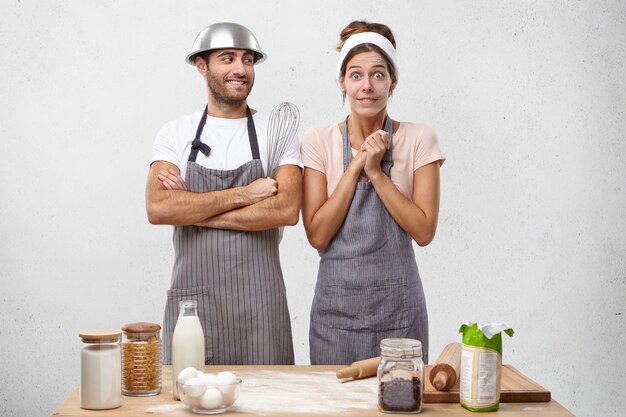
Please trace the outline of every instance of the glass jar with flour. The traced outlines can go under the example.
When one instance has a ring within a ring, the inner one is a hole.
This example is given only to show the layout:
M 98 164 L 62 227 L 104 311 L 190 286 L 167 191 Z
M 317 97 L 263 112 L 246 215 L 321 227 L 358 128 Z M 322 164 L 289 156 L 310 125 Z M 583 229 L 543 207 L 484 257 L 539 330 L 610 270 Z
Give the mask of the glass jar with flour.
M 82 340 L 81 363 L 80 406 L 85 409 L 109 409 L 121 407 L 121 364 L 120 331 L 110 330 L 91 330 L 78 333 Z

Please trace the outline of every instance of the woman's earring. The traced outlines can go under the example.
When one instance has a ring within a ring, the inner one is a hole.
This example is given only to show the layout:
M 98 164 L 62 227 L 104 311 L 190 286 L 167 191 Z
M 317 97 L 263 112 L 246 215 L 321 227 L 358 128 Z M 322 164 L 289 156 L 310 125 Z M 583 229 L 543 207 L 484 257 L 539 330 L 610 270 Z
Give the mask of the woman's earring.
M 342 100 L 343 98 L 342 106 L 342 108 L 344 104 L 345 106 L 346 95 L 346 91 L 344 90 L 342 90 Z

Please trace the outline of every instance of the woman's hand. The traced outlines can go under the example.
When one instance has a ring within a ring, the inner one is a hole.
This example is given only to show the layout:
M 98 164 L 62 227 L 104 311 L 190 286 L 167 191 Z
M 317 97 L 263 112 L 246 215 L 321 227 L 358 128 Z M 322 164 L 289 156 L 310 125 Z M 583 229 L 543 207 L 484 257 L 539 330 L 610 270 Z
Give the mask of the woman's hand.
M 348 167 L 348 169 L 353 171 L 358 177 L 364 169 L 366 163 L 367 157 L 365 150 L 361 149 L 357 153 L 352 159 Z
M 366 174 L 370 179 L 381 174 L 382 173 L 381 166 L 381 162 L 384 155 L 388 148 L 388 133 L 383 130 L 378 130 L 366 138 L 361 148 L 361 150 L 365 151 L 367 157 L 365 162 L 364 169 Z

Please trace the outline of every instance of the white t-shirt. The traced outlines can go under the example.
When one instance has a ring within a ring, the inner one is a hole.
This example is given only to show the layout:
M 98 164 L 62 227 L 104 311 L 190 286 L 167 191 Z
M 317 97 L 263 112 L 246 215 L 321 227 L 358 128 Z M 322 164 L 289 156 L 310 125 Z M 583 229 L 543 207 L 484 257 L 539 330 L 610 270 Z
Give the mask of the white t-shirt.
M 227 119 L 208 116 L 200 139 L 212 149 L 208 157 L 199 151 L 195 162 L 206 168 L 221 170 L 233 170 L 253 159 L 247 131 L 247 118 Z M 151 163 L 158 161 L 166 161 L 178 166 L 182 176 L 185 180 L 188 160 L 191 148 L 203 111 L 199 111 L 169 122 L 164 125 L 157 134 L 154 143 Z M 257 112 L 253 116 L 258 141 L 260 158 L 267 176 L 268 156 L 268 146 L 267 129 L 269 117 L 269 113 Z M 302 168 L 298 138 L 294 137 L 280 159 L 278 166 L 289 164 L 297 165 Z

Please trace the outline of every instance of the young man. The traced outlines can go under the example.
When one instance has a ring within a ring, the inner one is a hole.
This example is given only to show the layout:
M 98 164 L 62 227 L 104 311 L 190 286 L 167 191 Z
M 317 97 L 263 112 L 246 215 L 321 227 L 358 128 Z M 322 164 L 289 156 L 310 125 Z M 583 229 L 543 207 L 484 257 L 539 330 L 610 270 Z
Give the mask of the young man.
M 278 169 L 268 174 L 268 158 L 273 149 L 268 148 L 267 131 L 268 115 L 250 109 L 246 102 L 254 82 L 254 65 L 266 59 L 255 36 L 245 27 L 232 23 L 218 23 L 201 30 L 186 61 L 194 66 L 206 81 L 209 101 L 204 111 L 185 116 L 166 124 L 158 133 L 154 145 L 146 196 L 147 213 L 151 224 L 174 224 L 175 259 L 171 287 L 168 292 L 164 323 L 164 363 L 171 363 L 171 341 L 178 315 L 178 301 L 195 298 L 205 337 L 205 363 L 210 364 L 294 364 L 290 321 L 278 251 L 280 226 L 297 224 L 301 197 L 301 166 L 298 141 L 293 138 L 281 156 Z

